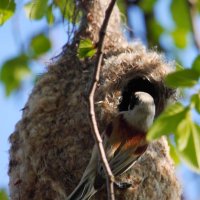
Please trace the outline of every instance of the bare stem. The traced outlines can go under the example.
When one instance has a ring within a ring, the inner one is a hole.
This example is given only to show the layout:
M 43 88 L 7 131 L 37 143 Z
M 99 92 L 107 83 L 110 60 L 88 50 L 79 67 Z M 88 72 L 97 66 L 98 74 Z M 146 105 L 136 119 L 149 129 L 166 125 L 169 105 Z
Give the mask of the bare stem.
M 96 60 L 94 73 L 92 82 L 91 86 L 89 90 L 89 116 L 90 118 L 92 131 L 94 135 L 95 141 L 97 145 L 99 152 L 99 154 L 103 164 L 105 175 L 106 173 L 107 188 L 108 198 L 109 200 L 113 200 L 115 199 L 114 192 L 114 177 L 111 170 L 108 162 L 106 156 L 102 141 L 102 139 L 100 135 L 96 119 L 95 111 L 94 106 L 94 96 L 98 82 L 99 82 L 100 73 L 102 60 L 103 55 L 104 41 L 105 36 L 107 27 L 113 8 L 115 4 L 116 0 L 111 0 L 111 1 L 105 13 L 105 17 L 99 33 L 99 40 L 97 44 L 97 56 Z

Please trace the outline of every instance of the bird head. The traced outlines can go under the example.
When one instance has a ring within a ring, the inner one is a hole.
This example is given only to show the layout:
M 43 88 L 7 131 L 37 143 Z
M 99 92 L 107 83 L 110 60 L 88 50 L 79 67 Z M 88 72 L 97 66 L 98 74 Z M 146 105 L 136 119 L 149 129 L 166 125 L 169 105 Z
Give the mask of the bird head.
M 143 131 L 147 131 L 153 122 L 155 115 L 155 103 L 153 97 L 149 94 L 145 92 L 138 91 L 138 92 L 133 93 L 130 100 L 128 108 L 128 111 L 124 111 L 123 113 L 125 118 L 129 124 L 139 129 L 142 129 Z
M 130 100 L 128 108 L 128 110 L 133 110 L 135 106 L 136 107 L 145 107 L 145 112 L 147 108 L 147 112 L 149 110 L 155 109 L 155 103 L 153 97 L 149 94 L 145 92 L 138 91 L 138 92 L 133 93 Z

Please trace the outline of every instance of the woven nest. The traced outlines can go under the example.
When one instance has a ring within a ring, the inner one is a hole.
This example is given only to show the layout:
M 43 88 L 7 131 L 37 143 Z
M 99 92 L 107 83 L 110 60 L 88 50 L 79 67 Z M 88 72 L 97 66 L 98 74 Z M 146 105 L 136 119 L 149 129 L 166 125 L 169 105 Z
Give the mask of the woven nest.
M 97 92 L 97 104 L 101 113 L 101 120 L 100 124 L 105 124 L 112 119 L 114 115 L 121 111 L 127 110 L 128 106 L 129 98 L 132 92 L 139 91 L 143 91 L 147 92 L 153 96 L 156 106 L 156 117 L 161 113 L 168 103 L 175 101 L 177 95 L 176 91 L 166 86 L 163 81 L 166 75 L 173 70 L 173 63 L 169 63 L 164 60 L 163 56 L 154 51 L 147 51 L 141 44 L 135 43 L 134 44 L 126 48 L 118 54 L 110 56 L 104 60 L 104 65 L 102 71 L 101 82 Z M 180 187 L 174 173 L 174 167 L 170 157 L 169 156 L 169 152 L 168 145 L 165 138 L 163 138 L 150 144 L 147 150 L 144 154 L 129 171 L 119 177 L 118 180 L 124 182 L 128 181 L 133 183 L 133 187 L 126 192 L 118 190 L 116 190 L 116 199 L 146 199 L 144 200 L 153 199 L 180 199 Z M 94 199 L 106 199 L 105 190 L 98 193 Z
M 31 94 L 23 112 L 23 116 L 16 126 L 14 133 L 10 137 L 11 144 L 9 170 L 11 199 L 65 199 L 78 183 L 90 158 L 92 147 L 94 143 L 92 138 L 89 124 L 86 97 L 94 66 L 94 59 L 86 61 L 80 61 L 76 56 L 69 53 L 53 64 L 49 67 L 47 72 L 40 78 Z M 140 90 L 148 92 L 153 96 L 156 104 L 156 114 L 158 115 L 164 108 L 168 102 L 175 99 L 176 95 L 175 91 L 165 86 L 163 80 L 166 75 L 171 69 L 171 64 L 164 61 L 163 57 L 156 52 L 152 51 L 147 51 L 141 44 L 135 43 L 106 53 L 102 68 L 101 79 L 96 92 L 95 103 L 97 116 L 100 129 L 102 132 L 115 114 L 122 110 L 126 110 L 127 106 L 126 102 L 130 92 Z M 134 167 L 122 176 L 117 178 L 124 179 L 128 178 L 135 183 L 133 188 L 128 191 L 116 191 L 116 199 L 179 199 L 180 195 L 180 188 L 175 176 L 172 162 L 168 154 L 168 146 L 164 138 L 156 142 L 152 143 L 144 155 L 138 161 Z M 96 199 L 104 199 L 105 190 L 97 194 Z

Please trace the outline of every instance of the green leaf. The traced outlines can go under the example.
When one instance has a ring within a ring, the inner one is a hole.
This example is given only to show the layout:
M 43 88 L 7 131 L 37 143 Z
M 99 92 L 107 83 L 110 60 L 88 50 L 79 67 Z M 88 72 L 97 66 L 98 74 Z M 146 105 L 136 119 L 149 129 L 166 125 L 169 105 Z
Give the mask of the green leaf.
M 187 116 L 179 123 L 175 132 L 174 132 L 178 149 L 180 150 L 184 150 L 186 147 L 188 143 L 188 141 L 191 131 L 191 125 L 190 127 L 191 121 L 189 114 L 188 116 Z
M 176 63 L 176 71 L 179 71 L 184 69 L 184 67 L 180 64 L 177 62 Z
M 4 85 L 6 94 L 8 96 L 10 95 L 12 91 L 19 89 L 20 85 L 21 87 L 21 82 L 29 73 L 30 75 L 30 70 L 28 66 L 28 59 L 25 55 L 21 55 L 19 56 L 6 61 L 3 65 L 0 72 L 0 79 Z
M 198 10 L 199 14 L 200 12 L 200 1 L 196 1 L 196 6 Z
M 84 39 L 86 40 L 81 40 L 79 44 L 78 53 L 79 58 L 82 58 L 91 57 L 96 53 L 96 49 L 93 44 L 91 40 L 89 39 Z
M 119 7 L 120 13 L 124 16 L 126 16 L 126 4 L 124 0 L 118 0 L 117 3 L 118 9 Z M 123 16 L 122 21 L 124 18 Z
M 191 100 L 191 102 L 194 106 L 197 112 L 200 113 L 200 93 L 199 93 L 192 95 Z
M 200 150 L 200 126 L 197 124 L 193 123 L 192 130 L 194 142 L 194 144 L 196 155 L 198 166 L 199 171 L 200 169 L 200 152 L 199 154 Z
M 200 55 L 198 55 L 195 59 L 192 65 L 192 69 L 195 70 L 200 74 Z
M 73 0 L 54 0 L 55 5 L 58 7 L 61 13 L 64 17 L 66 19 L 70 22 L 73 23 L 74 21 L 74 16 L 75 12 L 74 14 L 76 8 L 75 1 Z M 76 16 L 75 23 L 78 23 L 79 22 L 81 18 L 81 14 L 80 9 L 76 11 L 78 11 L 78 13 L 76 13 Z
M 200 137 L 200 127 L 196 124 L 194 124 L 191 120 L 190 123 L 190 135 L 188 139 L 188 143 L 185 149 L 183 150 L 178 152 L 181 158 L 182 159 L 184 160 L 186 164 L 194 170 L 198 172 L 200 172 Z
M 55 19 L 53 12 L 53 4 L 49 6 L 47 11 L 46 18 L 49 25 L 52 25 L 54 23 Z
M 155 121 L 149 131 L 147 135 L 147 139 L 150 140 L 155 139 L 162 136 L 163 135 L 168 135 L 174 132 L 179 124 L 185 117 L 188 112 L 188 108 L 186 107 L 185 109 L 184 106 L 180 103 L 176 103 L 172 105 L 171 105 L 168 107 L 166 109 Z
M 8 195 L 5 189 L 0 189 L 0 199 L 3 200 L 9 200 Z
M 156 1 L 157 0 L 141 0 L 140 2 L 139 0 L 139 5 L 145 13 L 148 13 L 153 12 L 154 5 Z
M 200 1 L 196 1 L 196 6 L 198 10 L 199 14 L 200 12 Z
M 172 145 L 168 137 L 168 144 L 170 148 L 170 152 L 169 150 L 170 155 L 173 160 L 175 164 L 176 165 L 180 164 L 180 159 L 177 151 L 175 147 L 173 146 L 175 145 Z
M 164 30 L 162 26 L 157 22 L 155 18 L 149 18 L 151 19 L 147 20 L 147 26 L 149 34 L 148 35 L 150 41 L 148 41 L 152 43 L 152 46 L 154 46 L 160 43 L 159 42 L 160 37 Z
M 171 12 L 174 20 L 176 24 L 176 27 L 180 27 L 178 28 L 183 29 L 187 32 L 189 32 L 190 31 L 192 26 L 191 25 L 189 13 L 187 2 L 182 0 L 172 0 L 171 5 Z
M 172 32 L 172 36 L 175 44 L 178 48 L 182 48 L 182 49 L 186 47 L 187 45 L 187 36 L 188 32 L 184 29 L 181 29 L 179 28 L 177 29 Z
M 38 20 L 42 18 L 44 15 L 45 17 L 48 7 L 48 0 L 32 0 L 32 1 L 28 3 L 24 6 L 25 12 L 28 18 L 34 20 Z
M 166 79 L 165 77 L 165 82 L 168 86 L 176 88 L 179 87 L 191 87 L 195 85 L 198 81 L 199 77 L 199 75 L 195 70 L 191 69 L 183 69 L 185 70 L 181 70 L 174 72 L 173 72 L 167 75 Z
M 37 36 L 33 37 L 30 43 L 30 49 L 31 49 L 33 53 L 33 57 L 36 57 L 37 59 L 37 57 L 42 55 L 42 54 L 46 53 L 50 50 L 51 46 L 51 43 L 48 37 L 47 37 L 43 34 L 38 34 L 40 35 L 35 35 Z
M 198 0 L 194 1 L 192 1 L 192 3 L 196 10 L 195 9 L 195 13 L 197 10 L 197 14 L 199 14 L 200 12 L 200 1 Z
M 0 25 L 4 24 L 12 15 L 13 17 L 13 15 L 15 11 L 16 6 L 14 0 L 0 0 Z

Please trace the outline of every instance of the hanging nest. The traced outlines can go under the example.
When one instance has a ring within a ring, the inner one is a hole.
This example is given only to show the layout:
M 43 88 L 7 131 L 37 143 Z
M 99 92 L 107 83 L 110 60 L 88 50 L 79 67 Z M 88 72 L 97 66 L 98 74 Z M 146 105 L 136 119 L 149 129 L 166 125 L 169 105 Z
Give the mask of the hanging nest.
M 39 78 L 23 110 L 22 118 L 17 124 L 9 139 L 11 144 L 10 153 L 9 171 L 10 181 L 9 183 L 11 200 L 28 200 L 33 199 L 37 200 L 50 199 L 64 200 L 72 191 L 78 183 L 88 163 L 94 143 L 92 137 L 88 115 L 87 96 L 95 61 L 95 57 L 91 59 L 81 60 L 76 56 L 76 52 L 80 36 L 89 37 L 93 40 L 98 40 L 96 36 L 100 26 L 95 20 L 101 22 L 104 16 L 102 13 L 106 8 L 101 5 L 100 7 L 95 0 L 87 4 L 87 1 L 82 1 L 83 6 L 88 5 L 87 12 L 87 17 L 90 16 L 90 20 L 84 31 L 77 34 L 72 45 L 65 49 L 62 56 L 54 63 L 49 66 L 46 73 Z M 115 8 L 113 16 L 108 27 L 108 34 L 106 38 L 105 53 L 102 67 L 101 78 L 95 96 L 95 107 L 100 131 L 102 132 L 113 117 L 120 111 L 127 110 L 127 103 L 131 91 L 144 91 L 150 93 L 154 98 L 156 105 L 156 117 L 162 112 L 168 102 L 175 100 L 177 92 L 165 86 L 163 80 L 167 73 L 172 70 L 172 64 L 165 61 L 163 57 L 154 51 L 148 51 L 139 43 L 128 45 L 124 40 L 118 29 L 120 27 L 118 10 Z M 116 199 L 128 199 L 135 200 L 142 199 L 149 200 L 159 199 L 163 200 L 166 199 L 173 200 L 180 199 L 180 186 L 175 176 L 174 167 L 168 152 L 169 152 L 168 145 L 164 137 L 159 140 L 151 143 L 147 150 L 132 168 L 118 178 L 120 180 L 128 180 L 133 183 L 133 187 L 125 191 L 115 190 L 116 194 Z M 101 190 L 94 199 L 105 199 L 106 190 Z M 96 9 L 99 12 L 89 12 Z M 116 35 L 112 31 L 116 29 Z

